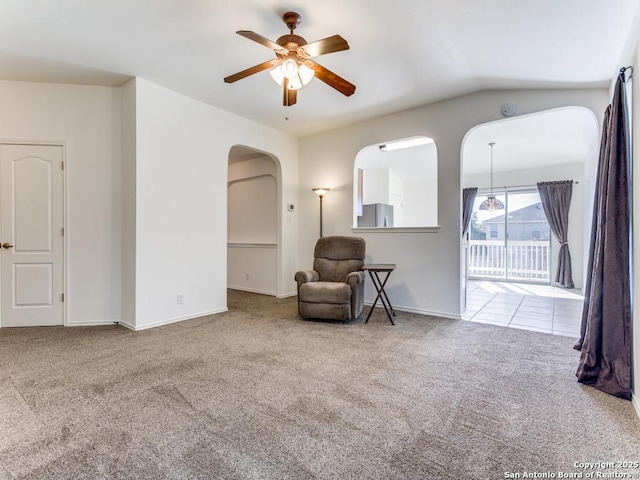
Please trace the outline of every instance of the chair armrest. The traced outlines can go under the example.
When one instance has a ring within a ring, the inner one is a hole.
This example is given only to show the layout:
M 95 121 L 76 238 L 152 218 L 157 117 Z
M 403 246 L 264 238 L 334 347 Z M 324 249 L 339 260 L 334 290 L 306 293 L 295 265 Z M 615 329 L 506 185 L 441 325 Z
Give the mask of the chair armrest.
M 366 274 L 364 271 L 355 271 L 347 275 L 346 280 L 347 284 L 350 286 L 352 295 L 351 300 L 351 317 L 354 319 L 358 317 L 362 311 L 364 304 L 364 289 Z
M 363 282 L 365 279 L 365 272 L 363 271 L 356 271 L 348 274 L 346 278 L 346 283 L 347 283 L 351 285 L 356 285 Z
M 315 282 L 319 281 L 319 273 L 314 270 L 307 270 L 305 271 L 298 271 L 295 275 L 295 280 L 299 289 L 302 284 L 309 282 Z

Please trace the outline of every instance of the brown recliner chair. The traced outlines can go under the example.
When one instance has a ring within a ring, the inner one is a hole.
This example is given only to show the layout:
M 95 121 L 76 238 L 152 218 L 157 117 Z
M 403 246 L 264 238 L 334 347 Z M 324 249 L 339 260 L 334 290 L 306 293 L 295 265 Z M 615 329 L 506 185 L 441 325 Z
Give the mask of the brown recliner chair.
M 341 320 L 346 321 L 356 319 L 362 312 L 364 304 L 364 291 L 365 273 L 362 269 L 365 257 L 365 242 L 363 238 L 348 236 L 328 236 L 319 239 L 316 244 L 314 254 L 313 270 L 301 271 L 297 272 L 295 276 L 298 290 L 298 305 L 299 315 L 305 318 Z

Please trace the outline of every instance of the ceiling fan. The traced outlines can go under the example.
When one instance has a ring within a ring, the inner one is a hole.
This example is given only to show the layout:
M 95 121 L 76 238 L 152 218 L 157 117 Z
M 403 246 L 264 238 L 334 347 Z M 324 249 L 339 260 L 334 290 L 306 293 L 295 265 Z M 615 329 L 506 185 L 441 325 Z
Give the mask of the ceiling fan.
M 224 78 L 225 83 L 232 83 L 259 72 L 269 69 L 273 79 L 284 88 L 283 95 L 283 106 L 293 106 L 297 100 L 297 90 L 308 83 L 314 76 L 346 96 L 351 96 L 355 92 L 356 86 L 311 59 L 318 56 L 349 49 L 348 42 L 339 35 L 334 35 L 330 37 L 310 43 L 300 36 L 293 33 L 296 28 L 301 22 L 301 15 L 295 12 L 288 12 L 283 15 L 283 20 L 291 32 L 279 38 L 274 42 L 254 32 L 241 30 L 236 33 L 272 49 L 275 53 L 277 58 L 259 64 Z

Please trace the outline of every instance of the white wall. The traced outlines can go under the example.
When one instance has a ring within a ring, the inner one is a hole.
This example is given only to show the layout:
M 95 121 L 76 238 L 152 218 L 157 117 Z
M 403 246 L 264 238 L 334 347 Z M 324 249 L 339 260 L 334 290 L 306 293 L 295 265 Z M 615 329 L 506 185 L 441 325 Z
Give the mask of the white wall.
M 136 81 L 134 78 L 122 87 L 122 105 L 121 109 L 122 121 L 122 236 L 121 244 L 122 254 L 121 266 L 122 278 L 121 282 L 122 296 L 121 321 L 127 325 L 135 325 L 136 276 L 136 177 Z
M 300 141 L 300 195 L 301 209 L 299 262 L 301 267 L 310 267 L 313 249 L 317 236 L 315 226 L 318 221 L 317 201 L 310 188 L 319 183 L 333 188 L 324 201 L 324 235 L 341 234 L 361 235 L 367 242 L 367 262 L 396 263 L 398 268 L 390 277 L 388 291 L 391 301 L 397 308 L 460 318 L 460 209 L 461 187 L 460 154 L 463 137 L 474 126 L 501 118 L 501 106 L 508 102 L 517 103 L 520 115 L 565 106 L 583 106 L 595 112 L 600 118 L 608 100 L 607 90 L 576 90 L 504 91 L 482 92 L 367 121 L 344 128 L 304 138 Z M 359 151 L 366 146 L 383 143 L 387 138 L 403 138 L 421 135 L 433 138 L 438 148 L 438 229 L 388 230 L 377 232 L 352 230 L 353 208 L 353 181 L 354 161 Z M 372 300 L 372 285 L 367 282 L 367 297 Z
M 66 325 L 111 323 L 120 320 L 121 314 L 121 179 L 120 124 L 120 88 L 0 81 L 0 138 L 7 140 L 43 141 L 64 142 L 66 158 L 66 263 L 67 267 L 66 288 Z
M 635 79 L 632 83 L 632 102 L 631 106 L 632 116 L 632 165 L 633 187 L 632 191 L 633 197 L 633 215 L 632 219 L 633 233 L 633 243 L 632 260 L 633 264 L 632 321 L 632 379 L 633 401 L 637 414 L 640 418 L 640 279 L 640 81 L 637 74 L 634 74 Z M 640 43 L 639 39 L 640 23 L 640 11 L 635 22 L 634 36 L 631 40 L 634 47 L 632 56 L 624 65 L 632 64 L 635 68 L 634 73 L 639 71 L 640 61 Z
M 363 182 L 364 186 L 363 191 L 363 204 L 373 204 L 378 203 L 385 204 L 389 204 L 389 168 L 383 168 L 381 169 L 365 169 L 363 173 Z
M 228 249 L 228 269 L 227 278 L 228 288 L 275 296 L 276 294 L 277 250 L 275 244 L 243 244 L 229 244 Z
M 136 84 L 136 204 L 130 207 L 136 210 L 135 324 L 129 327 L 140 329 L 226 310 L 227 178 L 228 153 L 233 145 L 246 145 L 258 150 L 272 152 L 280 161 L 282 188 L 280 205 L 297 204 L 297 140 L 291 136 L 260 125 L 138 78 Z M 279 296 L 295 293 L 296 224 L 295 217 L 289 217 L 279 232 L 277 261 L 281 265 L 277 286 Z M 184 304 L 177 304 L 177 294 L 183 294 Z M 278 216 L 286 218 L 281 207 Z
M 640 83 L 637 72 L 640 67 L 640 10 L 637 10 L 623 53 L 617 67 L 625 67 L 630 65 L 634 67 L 631 87 L 630 110 L 632 114 L 631 122 L 632 166 L 632 229 L 633 243 L 631 260 L 632 264 L 632 379 L 633 405 L 640 418 L 640 280 Z M 618 72 L 612 72 L 612 89 L 615 84 Z M 628 71 L 626 76 L 627 80 L 631 75 Z
M 404 225 L 412 225 L 435 226 L 438 224 L 437 211 L 438 193 L 437 186 L 437 178 L 404 183 Z M 435 204 L 436 208 L 432 208 Z
M 633 81 L 632 122 L 633 127 L 632 138 L 632 143 L 635 147 L 632 152 L 633 176 L 633 232 L 634 242 L 632 255 L 633 265 L 633 289 L 632 304 L 633 338 L 632 342 L 633 358 L 632 372 L 633 388 L 633 401 L 637 413 L 640 418 L 640 386 L 639 382 L 640 376 L 640 83 L 637 79 Z M 637 70 L 640 65 L 640 42 L 637 42 L 633 63 Z
M 233 243 L 265 243 L 276 244 L 277 238 L 277 191 L 276 178 L 272 175 L 264 175 L 235 180 L 228 184 L 228 242 Z

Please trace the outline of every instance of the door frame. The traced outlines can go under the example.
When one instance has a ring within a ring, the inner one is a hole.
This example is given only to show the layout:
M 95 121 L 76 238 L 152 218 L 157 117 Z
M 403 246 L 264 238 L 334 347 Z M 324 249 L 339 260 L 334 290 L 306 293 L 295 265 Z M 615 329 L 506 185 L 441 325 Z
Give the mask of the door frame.
M 62 209 L 64 234 L 62 240 L 63 245 L 62 250 L 63 262 L 62 260 L 63 290 L 64 297 L 63 306 L 63 326 L 67 327 L 68 323 L 67 319 L 69 298 L 68 271 L 68 244 L 67 240 L 69 233 L 67 221 L 68 216 L 67 207 L 67 175 L 68 169 L 67 146 L 65 141 L 47 140 L 27 140 L 0 138 L 0 145 L 21 145 L 44 146 L 58 146 L 62 148 L 63 169 L 62 180 Z M 0 328 L 2 328 L 2 319 L 0 314 Z M 0 239 L 2 234 L 0 225 Z M 0 263 L 3 262 L 0 255 Z

